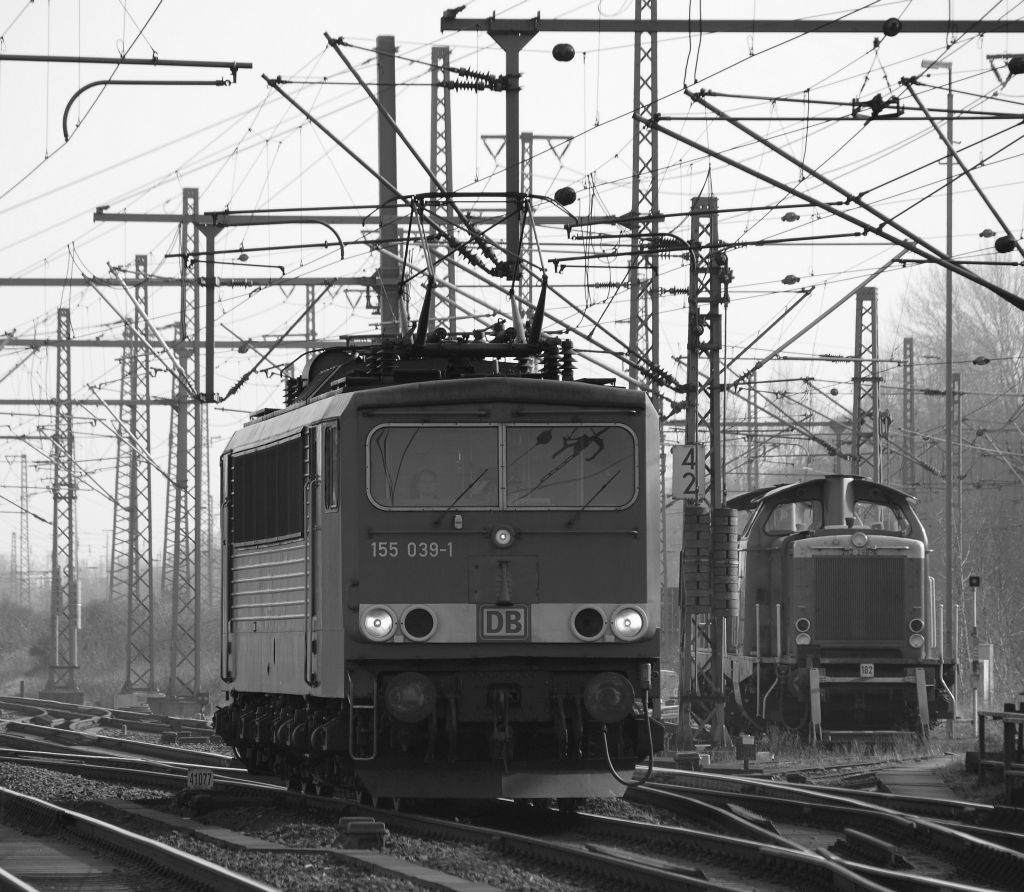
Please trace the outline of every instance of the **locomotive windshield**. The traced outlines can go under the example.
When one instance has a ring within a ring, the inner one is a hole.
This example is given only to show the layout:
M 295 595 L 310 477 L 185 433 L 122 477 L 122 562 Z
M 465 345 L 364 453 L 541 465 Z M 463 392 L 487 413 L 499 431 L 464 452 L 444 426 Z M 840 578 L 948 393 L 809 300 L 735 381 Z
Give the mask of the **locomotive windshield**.
M 889 503 L 859 500 L 854 503 L 855 526 L 884 531 L 900 535 L 909 535 L 911 527 L 910 522 L 899 506 Z
M 372 430 L 368 442 L 368 490 L 372 502 L 385 509 L 488 508 L 535 509 L 612 509 L 626 507 L 635 499 L 638 475 L 635 437 L 628 428 L 618 425 L 469 425 L 383 425 Z
M 635 450 L 633 438 L 628 429 L 615 426 L 537 426 L 517 425 L 506 428 L 507 493 L 508 507 L 623 507 L 632 501 L 635 489 Z
M 770 535 L 788 535 L 799 531 L 819 529 L 822 524 L 822 505 L 818 499 L 811 500 L 791 501 L 777 504 L 770 513 L 764 527 L 766 533 Z
M 496 426 L 471 425 L 431 426 L 387 425 L 375 429 L 368 440 L 369 491 L 371 498 L 379 506 L 388 508 L 447 507 L 453 503 L 483 507 L 497 507 L 498 430 Z

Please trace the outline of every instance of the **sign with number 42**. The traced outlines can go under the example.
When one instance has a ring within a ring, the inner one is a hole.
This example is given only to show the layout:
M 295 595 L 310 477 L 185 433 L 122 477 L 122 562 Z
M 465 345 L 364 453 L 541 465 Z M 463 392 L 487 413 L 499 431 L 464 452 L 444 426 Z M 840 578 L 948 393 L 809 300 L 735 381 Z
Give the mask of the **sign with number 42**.
M 704 446 L 700 444 L 685 444 L 672 446 L 672 495 L 674 499 L 701 500 L 705 491 L 705 453 Z

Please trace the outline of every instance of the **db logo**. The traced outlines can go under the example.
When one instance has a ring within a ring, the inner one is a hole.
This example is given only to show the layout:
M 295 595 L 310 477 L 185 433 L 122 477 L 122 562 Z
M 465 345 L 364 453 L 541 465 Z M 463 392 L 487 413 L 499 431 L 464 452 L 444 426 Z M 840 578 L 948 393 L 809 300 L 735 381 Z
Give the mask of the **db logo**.
M 529 619 L 528 606 L 506 606 L 500 607 L 486 606 L 479 609 L 478 635 L 481 640 L 494 639 L 507 639 L 525 640 L 529 638 Z

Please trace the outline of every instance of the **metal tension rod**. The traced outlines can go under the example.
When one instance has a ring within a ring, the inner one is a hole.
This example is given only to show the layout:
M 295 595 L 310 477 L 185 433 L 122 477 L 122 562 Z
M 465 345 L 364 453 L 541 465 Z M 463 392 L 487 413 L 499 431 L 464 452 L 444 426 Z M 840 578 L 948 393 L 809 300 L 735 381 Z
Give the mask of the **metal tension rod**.
M 231 70 L 233 82 L 237 77 L 237 71 L 241 69 L 252 69 L 252 62 L 237 62 L 186 60 L 172 60 L 160 59 L 155 56 L 149 59 L 118 57 L 106 57 L 18 54 L 0 53 L 0 62 L 7 61 L 42 62 L 88 64 L 135 65 L 150 65 L 156 67 L 186 67 L 223 68 Z
M 345 42 L 339 38 L 333 38 L 325 31 L 324 36 L 328 44 L 336 53 L 350 71 L 380 114 L 384 117 L 419 165 L 426 173 L 432 184 L 445 203 L 459 219 L 465 230 L 484 252 L 490 254 L 492 259 L 491 243 L 477 231 L 473 223 L 446 191 L 444 186 L 435 175 L 428 164 L 423 160 L 398 124 L 382 104 L 341 49 Z M 400 197 L 399 193 L 395 190 L 396 199 Z
M 785 19 L 727 18 L 702 18 L 660 19 L 656 22 L 637 23 L 634 19 L 541 18 L 539 14 L 533 18 L 461 18 L 456 10 L 448 10 L 441 16 L 440 31 L 480 31 L 489 33 L 518 32 L 522 33 L 557 32 L 571 32 L 634 33 L 638 31 L 663 33 L 786 33 L 886 33 L 882 28 L 887 28 L 893 36 L 900 33 L 939 33 L 1006 34 L 1024 32 L 1024 19 L 896 19 L 862 19 L 840 18 L 832 20 L 797 18 Z
M 1000 296 L 1018 309 L 1024 310 L 1024 299 L 970 271 L 893 219 L 879 212 L 862 199 L 825 177 L 819 172 L 712 105 L 702 96 L 687 89 L 687 96 L 744 133 L 830 188 L 840 193 L 846 200 L 881 220 L 881 225 L 876 226 L 803 193 L 726 156 L 663 127 L 652 121 L 646 123 L 664 133 L 698 150 L 804 200 L 883 238 L 901 248 L 906 248 L 930 261 L 934 261 Z M 904 242 L 885 230 L 887 225 L 907 238 Z
M 919 82 L 916 77 L 906 77 L 900 79 L 900 84 L 905 87 L 918 105 L 942 141 L 947 151 L 955 160 L 979 196 L 988 208 L 1005 233 L 1012 236 L 1012 232 L 974 177 L 970 169 L 963 161 L 956 149 L 938 126 L 935 119 L 924 105 L 914 89 L 914 84 Z M 1024 257 L 1024 248 L 1018 239 L 1014 238 L 1014 244 L 1018 252 Z

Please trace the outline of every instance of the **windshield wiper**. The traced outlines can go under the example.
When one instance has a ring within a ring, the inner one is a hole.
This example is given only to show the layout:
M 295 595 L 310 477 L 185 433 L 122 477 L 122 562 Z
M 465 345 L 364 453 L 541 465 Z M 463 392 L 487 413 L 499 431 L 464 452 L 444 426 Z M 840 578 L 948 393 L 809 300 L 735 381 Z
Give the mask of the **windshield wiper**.
M 588 501 L 578 508 L 566 523 L 566 527 L 574 524 L 575 520 L 583 510 L 590 506 L 594 501 L 616 478 L 620 474 L 622 469 L 617 469 L 602 486 L 595 491 Z
M 438 526 L 447 515 L 470 490 L 483 478 L 490 468 L 485 468 L 463 490 L 433 522 L 433 526 Z

